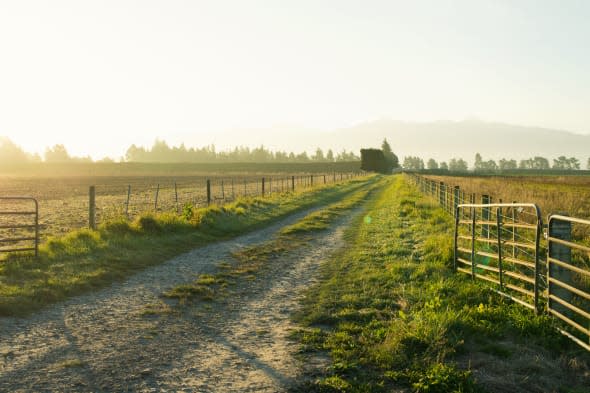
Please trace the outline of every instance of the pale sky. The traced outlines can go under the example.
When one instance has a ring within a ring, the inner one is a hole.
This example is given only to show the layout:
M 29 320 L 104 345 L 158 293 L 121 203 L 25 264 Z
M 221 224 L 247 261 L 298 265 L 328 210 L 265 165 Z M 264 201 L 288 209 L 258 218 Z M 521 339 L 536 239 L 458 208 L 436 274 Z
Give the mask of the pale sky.
M 305 0 L 166 1 L 0 0 L 0 132 L 27 150 L 42 152 L 45 146 L 63 142 L 73 155 L 122 156 L 129 144 L 150 145 L 157 136 L 175 144 L 186 138 L 204 145 L 214 141 L 231 146 L 223 137 L 226 130 L 268 128 L 278 125 L 327 130 L 385 117 L 409 121 L 480 119 L 590 133 L 590 0 L 534 1 L 509 0 L 483 1 Z

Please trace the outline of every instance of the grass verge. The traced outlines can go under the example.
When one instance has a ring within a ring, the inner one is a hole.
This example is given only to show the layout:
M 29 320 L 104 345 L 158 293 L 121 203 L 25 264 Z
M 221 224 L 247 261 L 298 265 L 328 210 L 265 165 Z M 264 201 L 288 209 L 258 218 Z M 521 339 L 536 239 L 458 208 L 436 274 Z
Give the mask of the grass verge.
M 293 213 L 317 206 L 322 206 L 339 200 L 377 181 L 378 177 L 371 177 L 301 192 L 278 194 L 265 198 L 246 198 L 222 207 L 215 206 L 201 209 L 185 206 L 182 216 L 169 213 L 145 215 L 130 223 L 122 219 L 108 222 L 95 231 L 87 230 L 74 231 L 63 237 L 48 240 L 40 249 L 38 258 L 11 256 L 0 264 L 0 316 L 21 316 L 63 299 L 109 285 L 114 281 L 123 279 L 148 266 L 155 265 L 198 246 L 235 236 L 262 227 Z
M 311 382 L 295 387 L 293 391 L 326 392 L 375 392 L 398 391 L 431 392 L 526 391 L 580 392 L 587 388 L 590 378 L 588 354 L 573 346 L 555 331 L 552 317 L 536 316 L 527 309 L 512 303 L 488 290 L 484 285 L 452 272 L 452 219 L 433 203 L 425 199 L 400 176 L 392 177 L 391 184 L 370 201 L 365 215 L 347 232 L 348 248 L 324 265 L 321 282 L 309 290 L 301 312 L 296 319 L 302 328 L 295 335 L 302 343 L 302 356 L 309 359 L 330 355 L 330 365 L 327 371 L 314 376 Z
M 281 229 L 276 237 L 266 242 L 244 248 L 233 254 L 236 263 L 221 262 L 218 266 L 219 272 L 215 274 L 201 274 L 192 282 L 179 285 L 167 291 L 163 295 L 168 298 L 178 299 L 180 304 L 184 304 L 188 301 L 206 301 L 213 300 L 225 295 L 228 286 L 234 284 L 239 279 L 256 279 L 256 273 L 268 263 L 272 258 L 300 247 L 311 239 L 311 235 L 315 232 L 325 230 L 335 221 L 367 199 L 368 195 L 384 185 L 385 180 L 381 179 L 343 196 L 342 200 L 332 203 L 325 207 L 309 214 L 296 222 Z

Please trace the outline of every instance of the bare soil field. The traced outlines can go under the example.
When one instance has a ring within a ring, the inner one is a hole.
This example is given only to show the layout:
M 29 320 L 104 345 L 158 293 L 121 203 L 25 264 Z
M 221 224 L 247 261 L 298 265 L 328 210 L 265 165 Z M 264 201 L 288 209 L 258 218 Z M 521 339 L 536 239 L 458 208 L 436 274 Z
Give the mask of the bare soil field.
M 265 177 L 265 193 L 269 194 L 287 191 L 292 189 L 292 176 L 295 176 L 295 188 L 300 189 L 340 181 L 340 174 L 315 174 L 313 185 L 309 175 L 297 174 L 230 174 L 224 175 L 159 176 L 136 176 L 30 177 L 0 177 L 0 196 L 29 196 L 37 199 L 39 206 L 40 234 L 42 241 L 48 237 L 64 234 L 74 229 L 88 227 L 89 187 L 96 186 L 96 214 L 98 223 L 116 218 L 125 217 L 132 219 L 141 213 L 150 212 L 181 212 L 186 203 L 196 207 L 207 205 L 207 180 L 210 179 L 212 203 L 225 203 L 239 197 L 261 195 L 262 191 L 262 178 Z M 30 210 L 32 205 L 28 202 L 0 201 L 0 211 L 23 211 Z M 29 218 L 5 216 L 0 216 L 4 223 L 16 223 Z M 19 231 L 4 232 L 0 228 L 0 238 L 18 235 Z M 343 179 L 347 178 L 350 174 L 344 174 Z

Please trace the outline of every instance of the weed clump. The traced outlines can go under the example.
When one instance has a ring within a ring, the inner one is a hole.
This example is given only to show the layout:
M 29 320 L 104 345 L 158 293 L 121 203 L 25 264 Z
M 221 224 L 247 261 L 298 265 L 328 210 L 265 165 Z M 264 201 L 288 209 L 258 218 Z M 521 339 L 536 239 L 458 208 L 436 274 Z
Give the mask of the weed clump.
M 143 232 L 148 233 L 158 233 L 162 231 L 162 227 L 160 223 L 154 216 L 150 215 L 142 215 L 136 220 L 136 224 L 139 229 Z

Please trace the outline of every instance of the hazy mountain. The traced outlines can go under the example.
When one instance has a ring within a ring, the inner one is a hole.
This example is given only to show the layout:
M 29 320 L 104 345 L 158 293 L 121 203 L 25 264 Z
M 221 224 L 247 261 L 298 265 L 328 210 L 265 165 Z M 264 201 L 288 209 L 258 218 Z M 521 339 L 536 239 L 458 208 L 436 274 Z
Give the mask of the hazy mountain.
M 478 151 L 484 158 L 525 158 L 538 155 L 550 158 L 562 155 L 575 156 L 585 161 L 590 155 L 590 135 L 581 135 L 565 131 L 533 127 L 528 127 L 497 123 L 490 123 L 478 121 L 468 121 L 456 122 L 446 121 L 427 123 L 410 123 L 385 120 L 365 123 L 346 129 L 334 131 L 332 135 L 335 140 L 350 143 L 360 143 L 364 140 L 377 145 L 385 136 L 399 156 L 416 155 L 424 158 L 447 159 L 453 157 L 462 157 L 471 162 Z
M 462 157 L 471 163 L 477 151 L 486 159 L 514 158 L 519 159 L 540 155 L 550 159 L 563 155 L 580 158 L 583 168 L 590 154 L 590 136 L 560 130 L 469 120 L 456 122 L 452 121 L 442 121 L 425 123 L 397 121 L 386 119 L 362 123 L 352 127 L 333 130 L 328 132 L 284 127 L 262 130 L 244 130 L 221 134 L 214 142 L 220 147 L 241 145 L 254 146 L 262 144 L 274 150 L 299 151 L 303 150 L 312 151 L 319 146 L 324 149 L 331 148 L 338 151 L 344 148 L 358 152 L 361 147 L 380 147 L 383 138 L 387 138 L 396 154 L 402 158 L 409 155 L 417 155 L 425 159 L 433 157 L 438 160 L 447 160 L 453 157 Z

